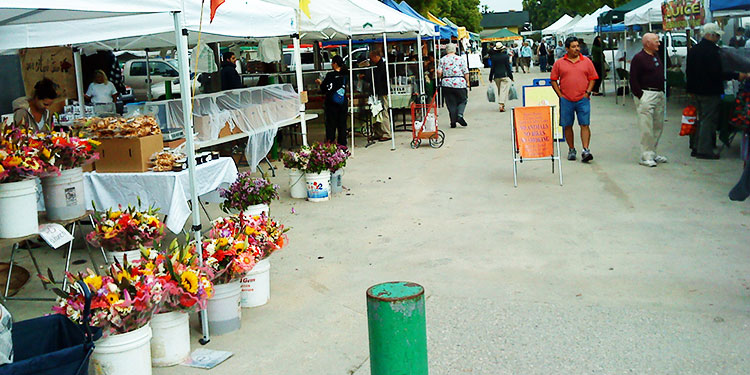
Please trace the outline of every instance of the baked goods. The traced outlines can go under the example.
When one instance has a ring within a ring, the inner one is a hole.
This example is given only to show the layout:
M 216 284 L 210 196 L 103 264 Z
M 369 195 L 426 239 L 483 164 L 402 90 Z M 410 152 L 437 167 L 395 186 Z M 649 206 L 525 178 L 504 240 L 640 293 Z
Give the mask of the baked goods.
M 85 119 L 81 119 L 78 125 L 90 134 L 91 137 L 100 139 L 105 138 L 128 137 L 143 137 L 156 134 L 161 134 L 161 130 L 156 119 L 152 116 L 138 116 L 129 118 L 119 117 L 103 117 L 105 118 L 96 117 Z
M 186 158 L 184 154 L 169 150 L 165 150 L 152 155 L 151 159 L 153 164 L 151 170 L 156 172 L 175 171 L 179 171 L 186 168 Z

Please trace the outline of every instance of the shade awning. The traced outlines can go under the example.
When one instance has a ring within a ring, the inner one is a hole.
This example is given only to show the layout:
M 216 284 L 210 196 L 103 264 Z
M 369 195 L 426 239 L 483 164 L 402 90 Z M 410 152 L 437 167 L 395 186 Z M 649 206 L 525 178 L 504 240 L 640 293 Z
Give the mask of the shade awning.
M 522 40 L 523 38 L 522 36 L 511 31 L 506 28 L 503 28 L 492 34 L 486 37 L 481 39 L 482 42 L 492 42 L 518 40 Z

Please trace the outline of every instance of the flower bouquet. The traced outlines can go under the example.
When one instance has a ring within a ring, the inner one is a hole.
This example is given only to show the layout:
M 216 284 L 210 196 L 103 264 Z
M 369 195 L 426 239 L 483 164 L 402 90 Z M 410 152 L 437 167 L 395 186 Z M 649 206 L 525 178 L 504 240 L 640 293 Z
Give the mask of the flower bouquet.
M 318 142 L 316 142 L 309 147 L 309 159 L 304 171 L 311 174 L 318 174 L 323 172 L 329 170 L 329 151 L 325 145 Z
M 153 273 L 157 280 L 161 285 L 163 296 L 158 312 L 170 312 L 174 311 L 185 312 L 199 311 L 205 309 L 207 299 L 213 295 L 213 285 L 207 268 L 201 266 L 193 244 L 181 246 L 175 238 L 167 249 L 141 247 L 143 258 L 140 262 Z
M 54 156 L 50 150 L 44 147 L 44 143 L 39 136 L 33 134 L 22 128 L 10 128 L 3 131 L 0 141 L 0 183 L 18 182 L 30 178 L 37 177 L 46 172 L 57 172 L 58 168 L 54 165 Z
M 109 209 L 104 212 L 98 212 L 94 214 L 94 230 L 87 237 L 87 241 L 94 246 L 100 247 L 109 252 L 129 252 L 133 255 L 140 255 L 139 246 L 149 246 L 152 242 L 160 240 L 164 235 L 164 223 L 157 218 L 158 209 L 152 206 L 143 211 L 129 205 L 124 211 L 121 205 L 117 210 Z
M 92 294 L 91 311 L 91 326 L 101 327 L 105 334 L 120 334 L 136 330 L 144 326 L 148 323 L 163 297 L 162 284 L 158 282 L 151 269 L 139 263 L 135 262 L 124 265 L 112 264 L 105 275 L 101 276 L 89 269 L 76 275 L 72 274 L 67 275 L 70 285 L 69 292 L 64 292 L 59 289 L 53 289 L 58 296 L 57 305 L 53 307 L 53 311 L 66 316 L 76 323 L 81 324 L 83 319 L 84 301 L 84 294 L 77 283 L 80 279 L 87 285 Z M 54 282 L 51 277 L 44 282 Z
M 327 143 L 322 146 L 326 151 L 328 155 L 327 158 L 327 162 L 328 168 L 332 173 L 346 166 L 347 157 L 351 156 L 351 153 L 346 146 L 340 145 L 333 143 Z
M 63 132 L 54 132 L 45 135 L 41 138 L 44 149 L 48 150 L 54 160 L 52 163 L 57 167 L 62 170 L 78 168 L 97 159 L 99 155 L 94 151 L 101 143 L 92 139 L 72 137 Z
M 238 280 L 246 273 L 252 269 L 263 250 L 256 244 L 254 238 L 248 235 L 237 217 L 215 219 L 209 235 L 203 242 L 202 247 L 204 264 L 214 273 L 213 283 L 218 284 L 226 284 Z
M 274 252 L 285 246 L 288 241 L 286 233 L 289 229 L 262 213 L 261 215 L 253 216 L 249 218 L 242 216 L 235 218 L 238 220 L 243 232 L 252 238 L 252 241 L 261 251 L 257 259 L 259 261 L 267 258 Z
M 278 186 L 263 178 L 253 178 L 249 172 L 240 173 L 236 181 L 232 183 L 229 189 L 221 189 L 220 196 L 226 200 L 220 204 L 223 211 L 229 213 L 233 211 L 243 212 L 252 206 L 264 204 L 267 205 L 274 199 L 279 199 Z
M 290 151 L 284 152 L 282 155 L 282 159 L 283 163 L 286 168 L 300 170 L 300 171 L 305 170 L 309 161 L 310 154 L 310 150 L 308 146 L 303 146 L 298 152 Z

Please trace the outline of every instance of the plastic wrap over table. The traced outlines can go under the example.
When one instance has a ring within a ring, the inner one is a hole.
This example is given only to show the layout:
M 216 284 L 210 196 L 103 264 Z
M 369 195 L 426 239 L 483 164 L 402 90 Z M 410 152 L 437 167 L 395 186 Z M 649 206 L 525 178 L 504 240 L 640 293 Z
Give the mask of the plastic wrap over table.
M 197 140 L 202 141 L 209 141 L 219 139 L 221 133 L 235 133 L 239 131 L 248 134 L 248 141 L 245 150 L 245 155 L 253 172 L 259 163 L 268 153 L 273 145 L 280 124 L 288 123 L 297 117 L 300 102 L 299 95 L 290 84 L 277 84 L 267 86 L 230 90 L 217 93 L 196 95 L 193 102 L 193 113 L 194 127 Z M 171 127 L 177 127 L 184 128 L 182 109 L 180 100 L 169 100 L 167 104 L 167 120 Z

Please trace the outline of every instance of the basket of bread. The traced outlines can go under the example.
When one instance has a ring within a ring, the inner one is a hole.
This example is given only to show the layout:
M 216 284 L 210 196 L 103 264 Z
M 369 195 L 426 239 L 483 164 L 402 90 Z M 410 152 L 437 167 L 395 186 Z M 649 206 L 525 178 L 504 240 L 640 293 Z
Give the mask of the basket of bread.
M 127 118 L 123 117 L 94 117 L 86 119 L 81 119 L 77 126 L 94 138 L 102 139 L 113 138 L 124 138 L 143 137 L 162 133 L 157 120 L 152 116 L 145 115 Z

